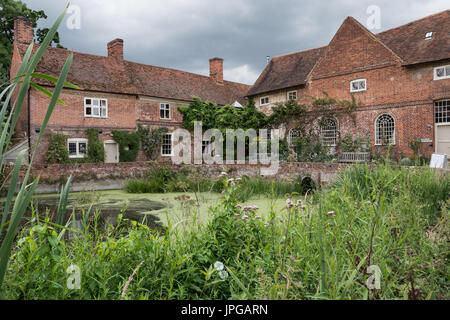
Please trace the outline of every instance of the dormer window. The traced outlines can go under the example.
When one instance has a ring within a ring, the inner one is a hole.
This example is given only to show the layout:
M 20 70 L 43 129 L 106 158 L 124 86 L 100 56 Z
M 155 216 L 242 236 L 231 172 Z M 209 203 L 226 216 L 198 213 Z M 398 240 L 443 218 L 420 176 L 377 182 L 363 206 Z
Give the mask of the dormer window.
M 366 91 L 366 79 L 358 79 L 350 82 L 350 92 L 357 92 Z
M 432 39 L 433 33 L 434 32 L 428 32 L 425 34 L 425 38 L 423 39 L 428 40 Z
M 287 96 L 288 100 L 297 100 L 297 91 L 289 91 L 288 93 L 287 91 Z

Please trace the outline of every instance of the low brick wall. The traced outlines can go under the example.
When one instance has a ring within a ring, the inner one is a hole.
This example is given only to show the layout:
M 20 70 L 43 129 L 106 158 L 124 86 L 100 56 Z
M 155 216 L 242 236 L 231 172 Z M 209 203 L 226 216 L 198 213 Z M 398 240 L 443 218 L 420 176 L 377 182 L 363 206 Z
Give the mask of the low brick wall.
M 160 163 L 144 161 L 137 161 L 135 162 L 109 163 L 58 164 L 40 165 L 35 165 L 31 172 L 33 176 L 40 176 L 41 184 L 56 184 L 63 183 L 68 176 L 72 176 L 74 182 L 92 182 L 100 180 L 123 180 L 135 177 L 141 177 L 153 168 L 165 168 L 177 171 L 199 172 L 206 175 L 213 176 L 218 176 L 224 169 L 232 176 L 247 176 L 252 177 L 261 176 L 261 170 L 264 166 L 259 164 L 255 165 L 246 164 L 218 165 L 209 165 L 205 164 L 201 165 L 176 165 L 169 163 Z M 280 162 L 278 171 L 276 175 L 266 176 L 267 179 L 274 179 L 291 181 L 297 179 L 298 176 L 309 177 L 317 183 L 328 183 L 337 174 L 339 170 L 349 165 L 346 164 L 332 163 L 311 163 L 289 162 Z
M 118 189 L 122 188 L 123 184 L 127 179 L 142 177 L 153 168 L 165 168 L 176 171 L 200 172 L 200 174 L 207 176 L 218 176 L 225 169 L 232 177 L 245 176 L 254 177 L 261 176 L 261 170 L 264 166 L 259 164 L 255 165 L 246 164 L 220 165 L 209 165 L 205 164 L 201 165 L 175 165 L 169 162 L 163 163 L 159 162 L 139 161 L 133 162 L 111 163 L 56 164 L 42 165 L 35 165 L 31 172 L 32 176 L 40 176 L 40 181 L 37 192 L 40 193 L 46 193 L 59 192 L 70 174 L 72 177 L 71 191 L 76 191 L 96 189 L 97 190 Z M 328 184 L 336 177 L 339 171 L 351 165 L 352 164 L 334 163 L 281 162 L 280 161 L 277 174 L 264 177 L 267 179 L 290 181 L 295 181 L 300 175 L 302 178 L 309 177 L 317 184 Z M 437 170 L 443 174 L 448 174 L 450 170 Z M 21 174 L 24 175 L 27 166 L 24 166 Z

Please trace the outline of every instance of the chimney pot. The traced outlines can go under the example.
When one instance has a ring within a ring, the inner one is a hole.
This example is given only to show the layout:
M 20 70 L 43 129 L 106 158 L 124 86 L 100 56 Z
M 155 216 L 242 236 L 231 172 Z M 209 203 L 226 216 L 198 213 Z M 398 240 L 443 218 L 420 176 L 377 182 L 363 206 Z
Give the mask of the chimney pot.
M 123 40 L 118 38 L 111 41 L 107 44 L 108 56 L 108 57 L 112 57 L 118 59 L 123 60 Z
M 222 84 L 223 82 L 223 60 L 224 59 L 215 57 L 209 60 L 210 62 L 210 78 L 217 82 L 218 83 Z
M 30 44 L 32 42 L 34 35 L 33 29 L 33 25 L 32 21 L 26 18 L 19 16 L 15 18 L 14 23 L 14 41 L 18 43 L 26 44 Z

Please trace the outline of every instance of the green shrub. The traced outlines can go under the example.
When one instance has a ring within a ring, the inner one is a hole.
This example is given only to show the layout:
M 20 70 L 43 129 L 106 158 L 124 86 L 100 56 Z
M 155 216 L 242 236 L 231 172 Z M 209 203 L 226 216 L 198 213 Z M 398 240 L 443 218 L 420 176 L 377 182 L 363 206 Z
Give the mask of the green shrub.
M 67 146 L 67 137 L 62 134 L 53 133 L 49 133 L 49 144 L 47 152 L 47 163 L 69 163 L 69 156 Z
M 105 160 L 105 152 L 103 143 L 99 140 L 98 133 L 98 129 L 92 128 L 90 128 L 86 130 L 86 134 L 88 139 L 87 152 L 87 157 L 83 159 L 81 159 L 81 162 L 86 162 L 93 163 L 104 162 Z
M 114 140 L 119 144 L 119 155 L 120 153 L 119 162 L 131 162 L 135 160 L 137 156 L 139 151 L 140 139 L 138 132 L 123 131 L 119 131 L 116 130 L 112 131 Z

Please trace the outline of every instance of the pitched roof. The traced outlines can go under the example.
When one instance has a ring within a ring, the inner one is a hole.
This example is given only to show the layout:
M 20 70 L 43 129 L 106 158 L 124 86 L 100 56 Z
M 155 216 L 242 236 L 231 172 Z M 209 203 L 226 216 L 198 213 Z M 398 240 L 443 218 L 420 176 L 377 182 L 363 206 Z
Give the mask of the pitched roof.
M 420 19 L 402 26 L 373 35 L 383 44 L 402 59 L 403 64 L 407 65 L 442 60 L 450 58 L 450 9 L 442 12 Z M 273 57 L 253 86 L 246 95 L 251 96 L 266 92 L 278 90 L 305 84 L 308 76 L 316 63 L 324 53 L 328 46 L 306 50 L 280 56 Z M 433 32 L 432 40 L 424 40 L 426 32 Z
M 306 79 L 309 73 L 326 48 L 327 47 L 320 47 L 275 57 L 274 56 L 257 80 L 254 85 L 249 91 L 247 95 L 250 96 L 265 92 L 301 85 L 306 83 Z
M 193 96 L 221 105 L 230 104 L 236 101 L 245 104 L 245 95 L 251 86 L 235 82 L 225 81 L 221 85 L 209 77 L 183 71 L 153 66 L 102 56 L 74 52 L 73 61 L 67 77 L 67 81 L 76 84 L 83 90 L 97 91 L 115 93 L 148 95 L 148 96 L 180 100 L 191 101 Z M 36 68 L 36 72 L 40 72 L 57 77 L 71 51 L 63 49 L 49 47 Z M 25 45 L 19 45 L 19 50 L 23 56 L 26 49 Z M 36 78 L 41 84 L 52 85 L 44 80 Z
M 377 37 L 387 46 L 403 59 L 405 65 L 421 63 L 442 60 L 450 58 L 450 10 L 431 15 L 404 25 L 376 34 Z M 432 40 L 425 40 L 425 35 L 429 32 L 433 32 Z

